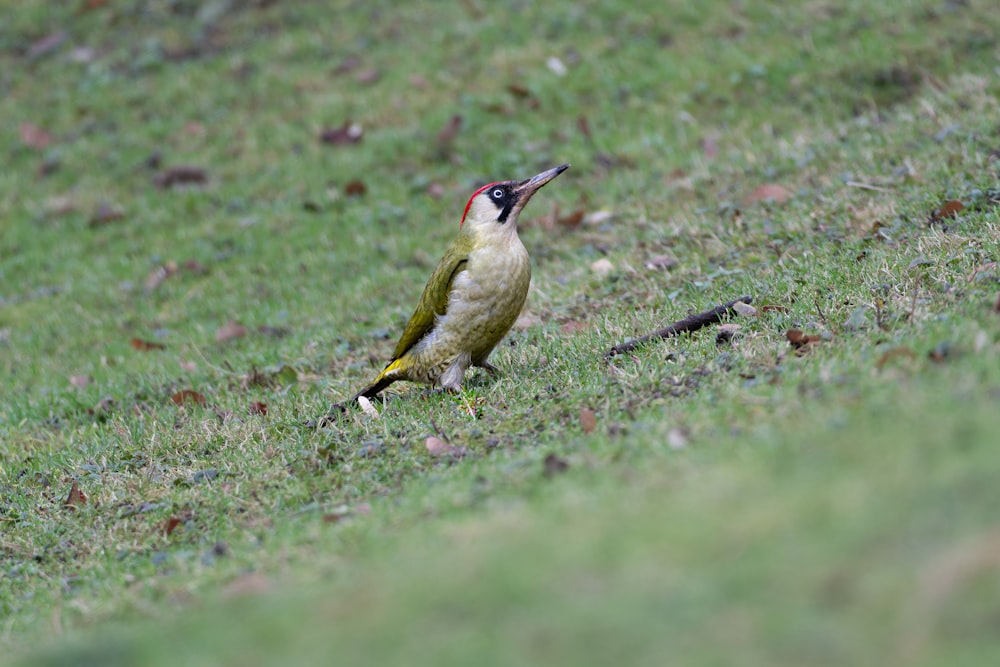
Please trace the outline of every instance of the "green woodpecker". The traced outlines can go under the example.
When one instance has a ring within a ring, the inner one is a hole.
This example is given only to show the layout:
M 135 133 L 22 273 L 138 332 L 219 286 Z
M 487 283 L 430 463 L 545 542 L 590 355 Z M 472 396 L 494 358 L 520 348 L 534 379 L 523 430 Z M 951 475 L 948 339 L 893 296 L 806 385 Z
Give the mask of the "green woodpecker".
M 469 366 L 478 366 L 494 374 L 497 370 L 488 360 L 490 353 L 507 333 L 521 312 L 529 288 L 531 271 L 529 256 L 517 233 L 517 217 L 535 192 L 570 166 L 563 164 L 523 181 L 495 182 L 478 189 L 466 204 L 458 236 L 450 245 L 426 284 L 418 305 L 396 346 L 391 359 L 371 384 L 353 397 L 352 403 L 360 397 L 372 398 L 395 381 L 404 380 L 437 385 L 449 390 L 458 390 Z

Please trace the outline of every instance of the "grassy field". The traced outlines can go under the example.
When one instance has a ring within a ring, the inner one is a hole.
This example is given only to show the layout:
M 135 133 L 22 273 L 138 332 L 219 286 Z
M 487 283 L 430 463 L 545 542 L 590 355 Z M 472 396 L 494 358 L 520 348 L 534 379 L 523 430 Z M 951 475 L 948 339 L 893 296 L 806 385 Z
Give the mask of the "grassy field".
M 1000 485 L 1000 16 L 990 1 L 820 2 L 451 3 L 153 1 L 50 3 L 34 0 L 6 9 L 0 27 L 0 316 L 0 664 L 396 664 L 985 665 L 1000 660 Z M 460 396 L 395 385 L 375 416 L 357 410 L 321 430 L 305 425 L 370 380 L 383 364 L 477 184 L 526 176 L 565 161 L 573 167 L 536 196 L 521 217 L 521 236 L 533 259 L 532 289 L 523 316 L 493 357 L 502 378 L 471 372 Z M 746 294 L 757 309 L 713 327 L 606 360 L 603 352 L 619 343 Z M 810 337 L 803 347 L 789 345 L 790 329 Z M 454 447 L 435 455 L 429 437 Z

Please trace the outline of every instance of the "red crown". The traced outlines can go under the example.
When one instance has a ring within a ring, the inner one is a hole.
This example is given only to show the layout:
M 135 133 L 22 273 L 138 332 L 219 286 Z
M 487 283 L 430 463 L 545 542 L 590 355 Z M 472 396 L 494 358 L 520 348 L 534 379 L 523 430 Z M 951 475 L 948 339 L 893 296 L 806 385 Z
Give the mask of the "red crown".
M 483 186 L 474 192 L 466 204 L 460 224 L 460 230 L 465 220 L 472 203 L 473 199 L 485 190 L 501 182 L 497 181 Z

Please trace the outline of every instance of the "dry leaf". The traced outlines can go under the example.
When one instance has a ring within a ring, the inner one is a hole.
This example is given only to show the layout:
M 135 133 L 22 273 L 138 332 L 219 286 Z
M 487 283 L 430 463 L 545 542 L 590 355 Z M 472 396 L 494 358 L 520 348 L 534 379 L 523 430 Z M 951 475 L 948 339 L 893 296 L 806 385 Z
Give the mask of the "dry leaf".
M 175 261 L 171 260 L 163 264 L 154 268 L 147 277 L 145 283 L 145 287 L 147 291 L 151 291 L 157 288 L 168 278 L 176 273 L 178 269 L 178 265 Z
M 381 72 L 376 68 L 372 67 L 361 71 L 356 76 L 357 82 L 364 85 L 369 85 L 378 81 L 381 77 Z
M 258 572 L 252 572 L 241 575 L 226 585 L 223 591 L 223 597 L 228 598 L 233 598 L 261 594 L 267 592 L 270 587 L 268 579 L 262 574 Z
M 549 453 L 545 458 L 543 462 L 543 474 L 546 478 L 550 478 L 558 474 L 565 472 L 569 467 L 569 462 L 553 453 Z
M 344 191 L 346 196 L 362 196 L 367 192 L 367 188 L 364 182 L 359 179 L 355 179 L 345 184 Z
M 153 182 L 158 188 L 167 189 L 180 185 L 203 184 L 207 182 L 208 178 L 207 171 L 201 167 L 186 165 L 179 165 L 164 170 L 156 174 L 153 178 Z
M 268 407 L 265 403 L 257 401 L 258 402 L 251 402 L 248 408 L 249 414 L 256 415 L 266 416 L 268 411 Z
M 99 416 L 107 414 L 110 411 L 114 404 L 114 400 L 110 397 L 103 397 L 92 409 L 88 409 L 88 414 L 95 416 Z
M 732 309 L 739 315 L 749 317 L 756 316 L 757 310 L 751 305 L 741 301 L 737 301 L 732 305 Z
M 363 130 L 361 124 L 346 121 L 340 128 L 331 128 L 322 130 L 319 136 L 321 142 L 332 145 L 348 145 L 355 144 L 361 141 L 363 134 Z
M 357 55 L 352 55 L 345 58 L 338 66 L 334 68 L 333 73 L 337 75 L 343 75 L 355 70 L 361 65 L 361 60 Z
M 120 208 L 111 204 L 106 201 L 101 201 L 97 209 L 88 222 L 88 226 L 92 228 L 102 226 L 114 221 L 124 218 L 124 211 Z
M 161 350 L 165 349 L 165 345 L 158 343 L 145 340 L 138 338 L 132 338 L 130 343 L 133 348 L 140 351 L 146 351 Z
M 905 347 L 897 347 L 884 352 L 877 361 L 875 365 L 877 369 L 881 369 L 891 360 L 903 357 L 911 359 L 915 358 L 915 354 L 912 349 Z
M 579 130 L 588 141 L 592 141 L 592 135 L 589 121 L 586 116 L 580 115 L 577 120 L 577 126 Z
M 712 159 L 717 156 L 719 152 L 716 135 L 707 135 L 701 139 L 700 143 L 704 157 L 708 159 Z
M 429 454 L 436 457 L 441 456 L 451 456 L 460 457 L 465 454 L 465 448 L 456 447 L 448 443 L 436 436 L 428 436 L 425 440 L 425 446 Z
M 572 320 L 565 323 L 560 326 L 560 332 L 564 334 L 572 334 L 587 330 L 589 326 L 586 322 Z
M 555 222 L 559 226 L 565 227 L 569 229 L 574 229 L 580 226 L 584 219 L 585 215 L 585 209 L 579 208 L 565 216 L 557 217 Z
M 518 317 L 513 326 L 516 331 L 523 331 L 533 326 L 537 325 L 540 321 L 535 317 L 529 314 L 523 314 Z
M 161 524 L 160 529 L 163 534 L 167 536 L 171 535 L 182 522 L 182 520 L 176 517 L 172 516 L 164 520 Z
M 77 482 L 73 481 L 70 491 L 64 503 L 65 507 L 73 509 L 80 507 L 86 504 L 88 499 L 87 495 L 80 489 Z
M 449 145 L 456 137 L 460 131 L 463 124 L 463 116 L 456 114 L 450 118 L 448 122 L 437 134 L 436 139 L 439 146 L 444 147 Z
M 202 406 L 206 406 L 206 399 L 204 395 L 195 391 L 186 389 L 177 392 L 170 397 L 171 401 L 176 405 L 181 406 L 186 403 L 193 403 Z
M 29 123 L 23 123 L 20 127 L 20 136 L 22 141 L 26 146 L 40 150 L 49 146 L 52 142 L 52 135 L 35 124 Z
M 942 206 L 935 211 L 932 215 L 933 219 L 940 220 L 954 218 L 965 208 L 963 203 L 958 200 L 950 200 L 945 202 Z
M 928 353 L 928 357 L 933 361 L 939 363 L 943 362 L 953 356 L 955 352 L 950 341 L 943 341 L 937 345 L 930 351 Z
M 209 272 L 208 268 L 197 260 L 193 259 L 189 259 L 184 262 L 183 267 L 186 271 L 188 271 L 195 275 L 205 275 Z
M 226 324 L 222 325 L 217 331 L 214 338 L 218 342 L 223 342 L 244 336 L 249 332 L 245 326 L 234 320 L 229 320 Z
M 764 184 L 759 186 L 746 198 L 746 202 L 750 204 L 763 201 L 772 201 L 776 203 L 783 203 L 789 199 L 792 195 L 790 191 L 778 184 Z
M 811 344 L 821 342 L 822 339 L 820 335 L 813 334 L 811 335 L 805 335 L 800 329 L 789 329 L 786 333 L 786 337 L 791 346 L 797 350 L 801 350 Z
M 597 419 L 594 411 L 588 408 L 582 408 L 579 415 L 581 429 L 583 432 L 588 434 L 593 432 L 597 426 Z
M 668 255 L 659 255 L 651 258 L 645 263 L 645 268 L 652 270 L 668 270 L 677 266 L 677 260 L 675 257 Z
M 60 30 L 44 37 L 33 43 L 29 48 L 27 55 L 29 60 L 35 60 L 53 52 L 61 46 L 65 42 L 68 37 L 68 33 L 64 30 Z
M 763 305 L 760 309 L 760 313 L 769 312 L 777 312 L 786 313 L 790 312 L 789 308 L 785 306 L 781 305 Z

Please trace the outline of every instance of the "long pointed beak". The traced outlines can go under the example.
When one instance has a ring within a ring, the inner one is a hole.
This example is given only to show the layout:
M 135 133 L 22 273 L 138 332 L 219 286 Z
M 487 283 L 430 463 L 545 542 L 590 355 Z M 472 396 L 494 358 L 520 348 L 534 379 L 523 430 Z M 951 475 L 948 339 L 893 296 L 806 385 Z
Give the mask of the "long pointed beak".
M 571 166 L 568 164 L 564 164 L 538 174 L 529 179 L 525 180 L 516 187 L 515 191 L 520 197 L 521 201 L 526 202 L 531 196 L 535 192 Z

